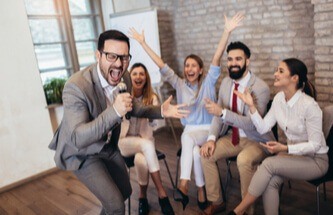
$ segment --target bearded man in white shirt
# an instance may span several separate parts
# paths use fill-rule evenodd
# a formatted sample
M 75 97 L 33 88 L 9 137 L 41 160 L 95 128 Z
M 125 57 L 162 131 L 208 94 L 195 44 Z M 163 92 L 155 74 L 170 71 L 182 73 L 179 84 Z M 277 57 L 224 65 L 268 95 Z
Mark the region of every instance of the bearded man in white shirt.
M 236 90 L 243 92 L 247 87 L 255 98 L 257 109 L 261 115 L 265 115 L 270 96 L 270 92 L 269 88 L 265 82 L 254 74 L 248 69 L 250 62 L 251 53 L 248 47 L 242 42 L 231 42 L 227 48 L 228 57 L 227 58 L 227 64 L 229 75 L 222 80 L 219 92 L 218 102 L 215 103 L 206 98 L 206 107 L 209 113 L 213 114 L 214 116 L 210 129 L 208 138 L 206 143 L 201 147 L 200 154 L 205 177 L 207 198 L 212 203 L 204 210 L 204 214 L 214 214 L 225 210 L 225 204 L 223 201 L 218 169 L 216 162 L 217 160 L 237 156 L 237 164 L 240 175 L 241 189 L 242 198 L 246 194 L 249 184 L 258 164 L 269 154 L 257 143 L 275 139 L 271 132 L 261 136 L 256 130 L 250 118 L 249 111 L 249 107 L 242 102 L 232 91 Z M 254 210 L 252 206 L 246 213 L 253 214 Z

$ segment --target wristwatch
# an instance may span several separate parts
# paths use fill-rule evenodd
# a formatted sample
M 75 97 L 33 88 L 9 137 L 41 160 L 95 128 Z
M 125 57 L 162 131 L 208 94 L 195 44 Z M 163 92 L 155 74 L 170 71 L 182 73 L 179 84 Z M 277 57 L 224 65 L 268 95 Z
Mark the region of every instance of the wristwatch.
M 223 116 L 223 109 L 222 109 L 220 117 L 221 119 Z

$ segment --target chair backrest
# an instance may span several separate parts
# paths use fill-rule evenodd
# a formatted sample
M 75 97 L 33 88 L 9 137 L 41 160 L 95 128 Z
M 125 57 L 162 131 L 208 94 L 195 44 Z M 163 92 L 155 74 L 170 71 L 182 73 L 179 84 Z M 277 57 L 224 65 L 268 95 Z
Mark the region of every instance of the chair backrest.
M 329 158 L 329 169 L 327 175 L 333 177 L 333 105 L 332 105 L 325 107 L 323 110 L 323 129 L 324 135 L 326 139 L 326 143 L 329 148 L 328 154 Z
M 325 138 L 327 139 L 332 126 L 333 126 L 333 105 L 329 105 L 331 106 L 327 106 L 323 108 L 323 130 Z

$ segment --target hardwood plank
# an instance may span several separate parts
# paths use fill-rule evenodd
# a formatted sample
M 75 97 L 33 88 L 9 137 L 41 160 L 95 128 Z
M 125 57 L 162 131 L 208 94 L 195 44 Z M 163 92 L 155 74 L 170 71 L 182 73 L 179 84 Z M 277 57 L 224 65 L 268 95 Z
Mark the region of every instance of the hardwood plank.
M 41 177 L 22 185 L 0 193 L 0 215 L 8 215 L 17 214 L 27 215 L 63 214 L 76 215 L 94 215 L 99 214 L 101 207 L 100 203 L 96 197 L 70 172 L 64 171 L 54 171 L 46 176 Z M 285 185 L 280 201 L 280 206 L 282 214 L 300 214 L 308 215 L 316 214 L 316 194 L 315 187 L 304 181 L 291 181 L 292 188 Z M 173 189 L 163 161 L 160 161 L 161 174 L 162 180 L 176 214 L 186 214 L 196 215 L 200 213 L 197 203 L 197 190 L 193 179 L 189 184 L 189 195 L 190 201 L 184 212 L 181 203 L 173 201 Z M 156 148 L 166 154 L 166 159 L 170 169 L 173 179 L 175 178 L 177 161 L 176 153 L 179 147 L 174 142 L 171 131 L 166 128 L 161 128 L 155 135 Z M 231 170 L 233 177 L 230 181 L 228 193 L 227 211 L 231 210 L 241 201 L 238 169 L 235 162 L 231 162 Z M 322 191 L 321 194 L 321 215 L 329 215 L 333 209 L 333 181 L 326 184 L 327 192 L 327 201 L 324 201 Z M 151 179 L 148 188 L 148 199 L 151 210 L 150 215 L 154 215 L 161 214 L 157 192 Z M 131 214 L 138 214 L 138 203 L 139 189 L 134 168 L 131 168 L 131 182 L 133 190 L 131 198 Z M 261 197 L 256 204 L 255 215 L 264 215 Z M 225 184 L 226 166 L 225 161 L 221 160 L 219 166 L 223 181 Z M 179 121 L 175 121 L 176 133 L 180 139 L 182 130 Z

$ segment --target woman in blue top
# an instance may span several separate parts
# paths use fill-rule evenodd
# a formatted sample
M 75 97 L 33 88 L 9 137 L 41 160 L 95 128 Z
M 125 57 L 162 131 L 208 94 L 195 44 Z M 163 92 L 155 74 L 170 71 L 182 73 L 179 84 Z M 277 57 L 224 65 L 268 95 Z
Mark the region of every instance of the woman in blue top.
M 209 114 L 205 108 L 204 98 L 208 98 L 213 101 L 216 101 L 216 96 L 215 85 L 220 73 L 220 61 L 226 46 L 230 34 L 239 24 L 244 17 L 242 14 L 238 13 L 230 20 L 225 17 L 225 24 L 224 31 L 221 38 L 211 63 L 209 71 L 205 75 L 203 62 L 201 58 L 193 54 L 186 57 L 184 63 L 184 74 L 185 78 L 180 78 L 145 42 L 144 31 L 140 34 L 133 28 L 130 29 L 130 37 L 138 41 L 143 48 L 160 69 L 163 80 L 171 84 L 176 91 L 177 98 L 177 102 L 188 104 L 189 113 L 188 117 L 181 119 L 182 126 L 185 126 L 184 131 L 181 137 L 182 150 L 181 159 L 181 169 L 180 182 L 178 191 L 183 198 L 175 200 L 181 201 L 184 210 L 189 201 L 187 194 L 188 192 L 188 183 L 191 177 L 192 163 L 193 165 L 196 185 L 198 188 L 198 206 L 203 210 L 206 206 L 206 200 L 204 186 L 205 184 L 200 159 L 199 148 L 207 139 L 209 127 L 213 116 Z

